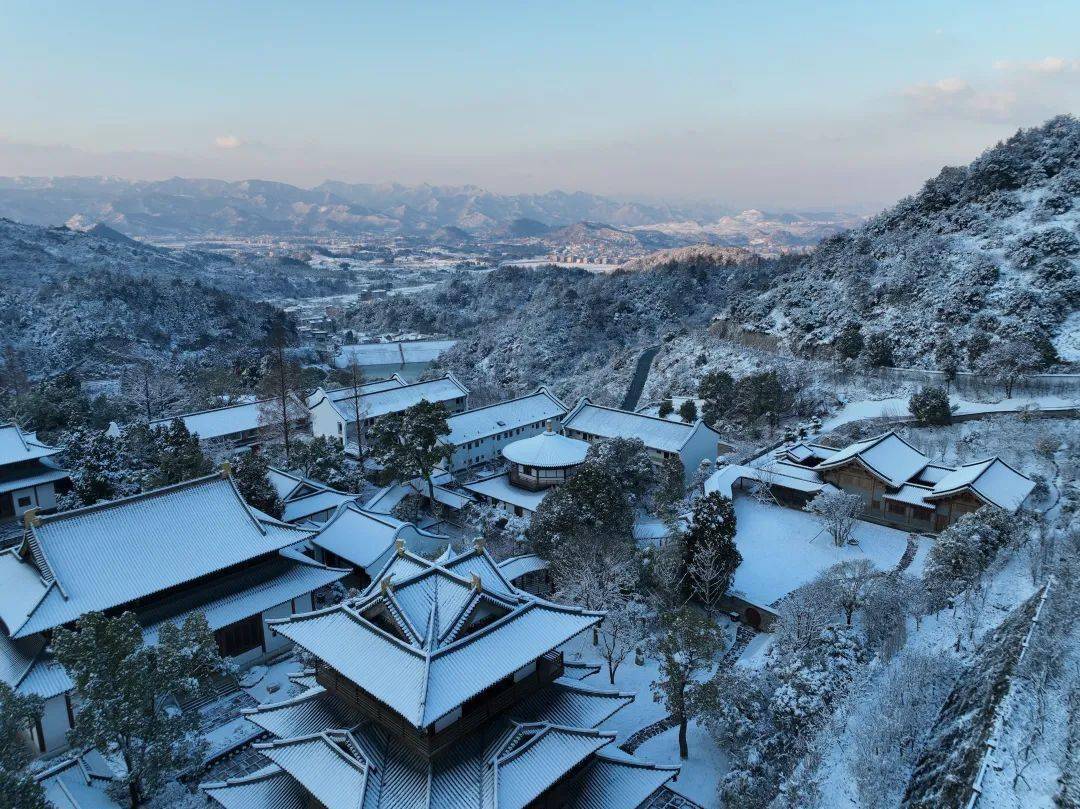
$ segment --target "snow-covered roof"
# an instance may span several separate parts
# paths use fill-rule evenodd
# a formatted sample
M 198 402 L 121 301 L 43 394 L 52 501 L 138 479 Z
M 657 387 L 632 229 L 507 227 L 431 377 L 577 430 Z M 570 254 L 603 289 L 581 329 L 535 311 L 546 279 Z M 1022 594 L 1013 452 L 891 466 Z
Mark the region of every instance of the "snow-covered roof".
M 69 478 L 69 473 L 60 467 L 52 458 L 42 457 L 25 464 L 0 466 L 0 494 Z
M 940 479 L 934 486 L 928 497 L 934 499 L 951 495 L 965 489 L 973 492 L 984 501 L 1009 511 L 1014 511 L 1020 507 L 1034 488 L 1034 481 L 1014 469 L 999 458 L 994 457 L 963 465 Z
M 355 738 L 347 731 L 340 730 L 253 745 L 255 749 L 286 772 L 301 785 L 326 809 L 361 809 L 367 785 L 367 761 Z
M 110 765 L 97 750 L 90 750 L 52 765 L 46 769 L 35 774 L 35 778 L 42 787 L 48 805 L 56 809 L 119 809 L 120 805 L 109 796 L 107 790 L 117 776 Z
M 519 577 L 536 571 L 548 569 L 551 563 L 536 554 L 524 554 L 506 559 L 498 564 L 499 570 L 508 581 L 512 582 Z
M 351 385 L 338 388 L 325 389 L 320 387 L 307 397 L 306 403 L 309 409 L 324 398 L 328 398 L 333 402 L 353 398 L 354 389 Z M 408 383 L 399 375 L 395 373 L 389 377 L 363 382 L 356 386 L 362 395 L 404 386 Z
M 444 439 L 447 443 L 457 446 L 503 432 L 534 424 L 542 424 L 546 421 L 563 418 L 569 408 L 545 388 L 541 387 L 534 393 L 483 407 L 471 409 L 451 416 L 446 420 L 451 431 Z
M 898 491 L 884 494 L 883 498 L 887 500 L 913 505 L 925 508 L 934 508 L 934 504 L 927 502 L 925 498 L 932 490 L 928 487 L 909 484 L 905 484 Z
M 322 512 L 330 511 L 345 503 L 355 502 L 359 495 L 342 492 L 330 488 L 286 500 L 282 518 L 285 522 L 294 523 L 299 522 Z
M 485 496 L 520 507 L 534 513 L 540 504 L 550 491 L 550 489 L 543 489 L 535 492 L 510 484 L 508 473 L 501 473 L 463 484 L 463 488 L 474 493 Z
M 596 751 L 608 747 L 614 735 L 593 729 L 632 700 L 634 695 L 585 687 L 564 678 L 547 685 L 493 720 L 486 731 L 463 735 L 453 745 L 429 758 L 412 753 L 382 728 L 315 687 L 296 697 L 245 712 L 246 717 L 278 738 L 256 748 L 279 763 L 247 777 L 202 786 L 209 796 L 229 809 L 261 809 L 294 806 L 298 796 L 322 794 L 336 775 L 355 788 L 360 768 L 367 774 L 361 792 L 350 796 L 368 809 L 409 806 L 439 809 L 449 806 L 500 809 L 525 806 L 577 765 L 584 764 L 583 778 L 588 787 L 581 796 L 567 795 L 567 805 L 614 809 L 637 806 L 678 772 L 678 767 L 653 765 L 617 751 L 597 757 Z M 569 788 L 577 791 L 576 780 Z
M 583 398 L 563 420 L 563 428 L 576 430 L 589 435 L 605 438 L 639 438 L 648 448 L 678 453 L 697 429 L 707 429 L 719 439 L 719 434 L 700 420 L 691 424 L 678 422 L 614 408 L 592 404 L 587 398 Z
M 427 727 L 472 696 L 538 658 L 599 621 L 601 614 L 541 601 L 510 586 L 486 552 L 479 547 L 446 563 L 435 563 L 406 552 L 397 553 L 359 599 L 316 612 L 271 622 L 275 630 L 303 647 L 417 727 Z M 379 614 L 400 630 L 396 636 L 374 622 Z M 474 616 L 501 616 L 470 631 Z
M 338 368 L 346 368 L 350 361 L 355 360 L 360 366 L 430 363 L 456 344 L 457 340 L 419 340 L 411 341 L 343 345 L 334 360 Z
M 549 724 L 537 725 L 524 724 L 518 727 L 494 757 L 496 804 L 500 809 L 522 809 L 542 794 L 548 787 L 613 740 L 617 734 L 588 729 L 563 727 Z
M 0 425 L 0 466 L 47 457 L 59 453 L 59 449 L 45 444 L 37 440 L 36 433 L 23 431 L 15 423 Z
M 827 487 L 832 488 L 830 484 L 825 484 L 814 470 L 803 468 L 793 464 L 779 462 L 763 467 L 728 465 L 718 469 L 704 482 L 704 491 L 708 493 L 717 492 L 728 498 L 732 498 L 732 487 L 739 480 L 755 481 L 807 493 L 818 492 Z
M 149 422 L 149 426 L 156 429 L 166 428 L 176 419 L 181 419 L 191 434 L 197 434 L 201 440 L 208 441 L 247 431 L 260 429 L 265 420 L 260 421 L 260 414 L 275 400 L 261 400 L 253 402 L 244 403 L 162 418 Z
M 533 467 L 555 469 L 576 466 L 584 462 L 589 446 L 587 442 L 567 437 L 546 429 L 543 433 L 513 442 L 502 449 L 502 454 L 510 462 Z
M 227 809 L 308 809 L 310 802 L 309 796 L 302 786 L 285 771 L 276 765 L 272 764 L 249 775 L 224 782 L 207 783 L 202 786 L 207 795 Z
M 24 536 L 24 557 L 30 556 L 49 587 L 21 627 L 10 627 L 16 638 L 71 622 L 88 611 L 110 609 L 286 547 L 310 536 L 310 532 L 255 513 L 243 500 L 230 478 L 216 474 L 123 499 L 39 518 Z
M 820 463 L 817 468 L 822 469 L 829 469 L 838 467 L 857 460 L 872 473 L 876 475 L 892 486 L 899 487 L 919 473 L 927 464 L 930 459 L 894 432 L 890 431 L 881 435 L 854 443 L 834 453 Z
M 333 515 L 311 539 L 312 543 L 360 567 L 368 569 L 385 558 L 399 538 L 404 541 L 406 549 L 425 556 L 450 545 L 447 537 L 422 531 L 412 524 L 397 519 L 389 515 L 366 510 L 353 503 L 345 503 L 340 506 Z
M 360 397 L 362 418 L 371 419 L 390 413 L 402 411 L 422 401 L 436 403 L 448 401 L 468 395 L 469 391 L 452 374 L 448 373 L 442 377 L 410 384 L 403 384 L 363 393 Z M 308 406 L 313 408 L 326 398 L 343 419 L 353 419 L 352 409 L 353 389 L 349 388 L 327 392 Z
M 278 566 L 278 571 L 266 576 L 259 568 L 239 575 L 229 593 L 198 605 L 145 628 L 144 641 L 154 644 L 164 623 L 182 623 L 191 613 L 198 612 L 203 614 L 211 630 L 216 630 L 327 586 L 346 577 L 352 571 L 328 567 L 309 560 L 292 562 Z

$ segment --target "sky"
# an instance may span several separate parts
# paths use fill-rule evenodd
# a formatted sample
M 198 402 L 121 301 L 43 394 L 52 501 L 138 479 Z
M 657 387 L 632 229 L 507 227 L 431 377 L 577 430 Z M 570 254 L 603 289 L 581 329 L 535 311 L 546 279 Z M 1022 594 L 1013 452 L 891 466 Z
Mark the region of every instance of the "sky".
M 1080 2 L 866 1 L 784 2 L 474 2 L 294 2 L 176 2 L 64 2 L 5 0 L 0 5 L 0 175 L 113 175 L 145 180 L 175 176 L 276 180 L 309 187 L 326 180 L 479 185 L 501 193 L 585 191 L 644 201 L 709 201 L 774 210 L 875 210 L 912 191 L 946 164 L 963 164 L 1020 127 L 1037 125 L 1055 114 L 1080 112 Z

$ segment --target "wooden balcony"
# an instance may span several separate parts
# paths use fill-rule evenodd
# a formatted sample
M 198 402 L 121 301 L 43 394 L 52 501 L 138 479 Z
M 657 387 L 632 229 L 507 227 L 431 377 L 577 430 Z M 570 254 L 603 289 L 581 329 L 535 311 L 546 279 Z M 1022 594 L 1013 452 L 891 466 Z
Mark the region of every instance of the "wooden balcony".
M 395 711 L 325 664 L 316 664 L 316 681 L 330 693 L 362 715 L 376 722 L 395 737 L 423 756 L 431 757 L 505 712 L 562 675 L 564 667 L 563 654 L 553 650 L 537 659 L 535 671 L 517 682 L 511 676 L 502 680 L 469 700 L 463 705 L 461 718 L 439 731 L 417 728 Z

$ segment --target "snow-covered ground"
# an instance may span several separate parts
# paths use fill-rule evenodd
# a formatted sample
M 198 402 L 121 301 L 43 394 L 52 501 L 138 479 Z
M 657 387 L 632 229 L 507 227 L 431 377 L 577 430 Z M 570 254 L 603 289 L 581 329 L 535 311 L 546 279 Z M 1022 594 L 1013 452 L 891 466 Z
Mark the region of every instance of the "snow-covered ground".
M 755 603 L 767 605 L 812 579 L 831 565 L 848 559 L 869 558 L 881 571 L 896 567 L 906 548 L 908 533 L 864 521 L 858 521 L 853 536 L 859 544 L 836 547 L 818 518 L 807 512 L 759 502 L 750 497 L 737 495 L 735 501 L 737 523 L 736 544 L 744 559 L 736 571 L 733 588 Z M 920 557 L 925 558 L 924 550 L 916 556 L 915 564 L 921 564 Z M 920 572 L 917 566 L 912 572 L 916 575 Z M 919 544 L 930 544 L 924 538 Z
M 687 736 L 689 756 L 686 760 L 679 759 L 678 746 L 678 728 L 672 728 L 645 742 L 636 750 L 636 755 L 643 759 L 662 764 L 679 764 L 683 767 L 677 779 L 668 783 L 671 789 L 695 801 L 704 807 L 720 807 L 716 786 L 729 768 L 727 756 L 715 743 L 706 728 L 695 720 L 689 723 Z
M 1017 397 L 991 402 L 978 402 L 952 396 L 950 401 L 957 406 L 956 413 L 962 415 L 985 413 L 994 413 L 1017 412 L 1033 408 L 1044 409 L 1076 407 L 1080 402 L 1075 398 L 1056 395 L 1042 395 L 1030 397 Z M 849 402 L 831 417 L 823 422 L 822 430 L 827 432 L 849 422 L 872 418 L 887 417 L 899 418 L 909 416 L 908 405 L 910 396 L 900 396 L 880 399 L 867 399 Z

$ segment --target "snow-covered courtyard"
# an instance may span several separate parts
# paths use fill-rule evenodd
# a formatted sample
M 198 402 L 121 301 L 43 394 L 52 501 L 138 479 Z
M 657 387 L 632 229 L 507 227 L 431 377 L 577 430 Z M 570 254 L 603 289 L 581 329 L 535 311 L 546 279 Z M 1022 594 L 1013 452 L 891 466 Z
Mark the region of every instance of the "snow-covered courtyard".
M 733 589 L 754 603 L 768 605 L 810 580 L 832 565 L 849 559 L 868 558 L 881 570 L 890 570 L 898 564 L 906 549 L 908 534 L 899 530 L 859 520 L 852 534 L 858 545 L 836 546 L 817 517 L 807 512 L 759 502 L 750 496 L 737 496 L 735 502 L 737 521 L 736 545 L 744 558 L 735 575 Z M 919 539 L 920 548 L 909 570 L 916 576 L 931 540 Z

